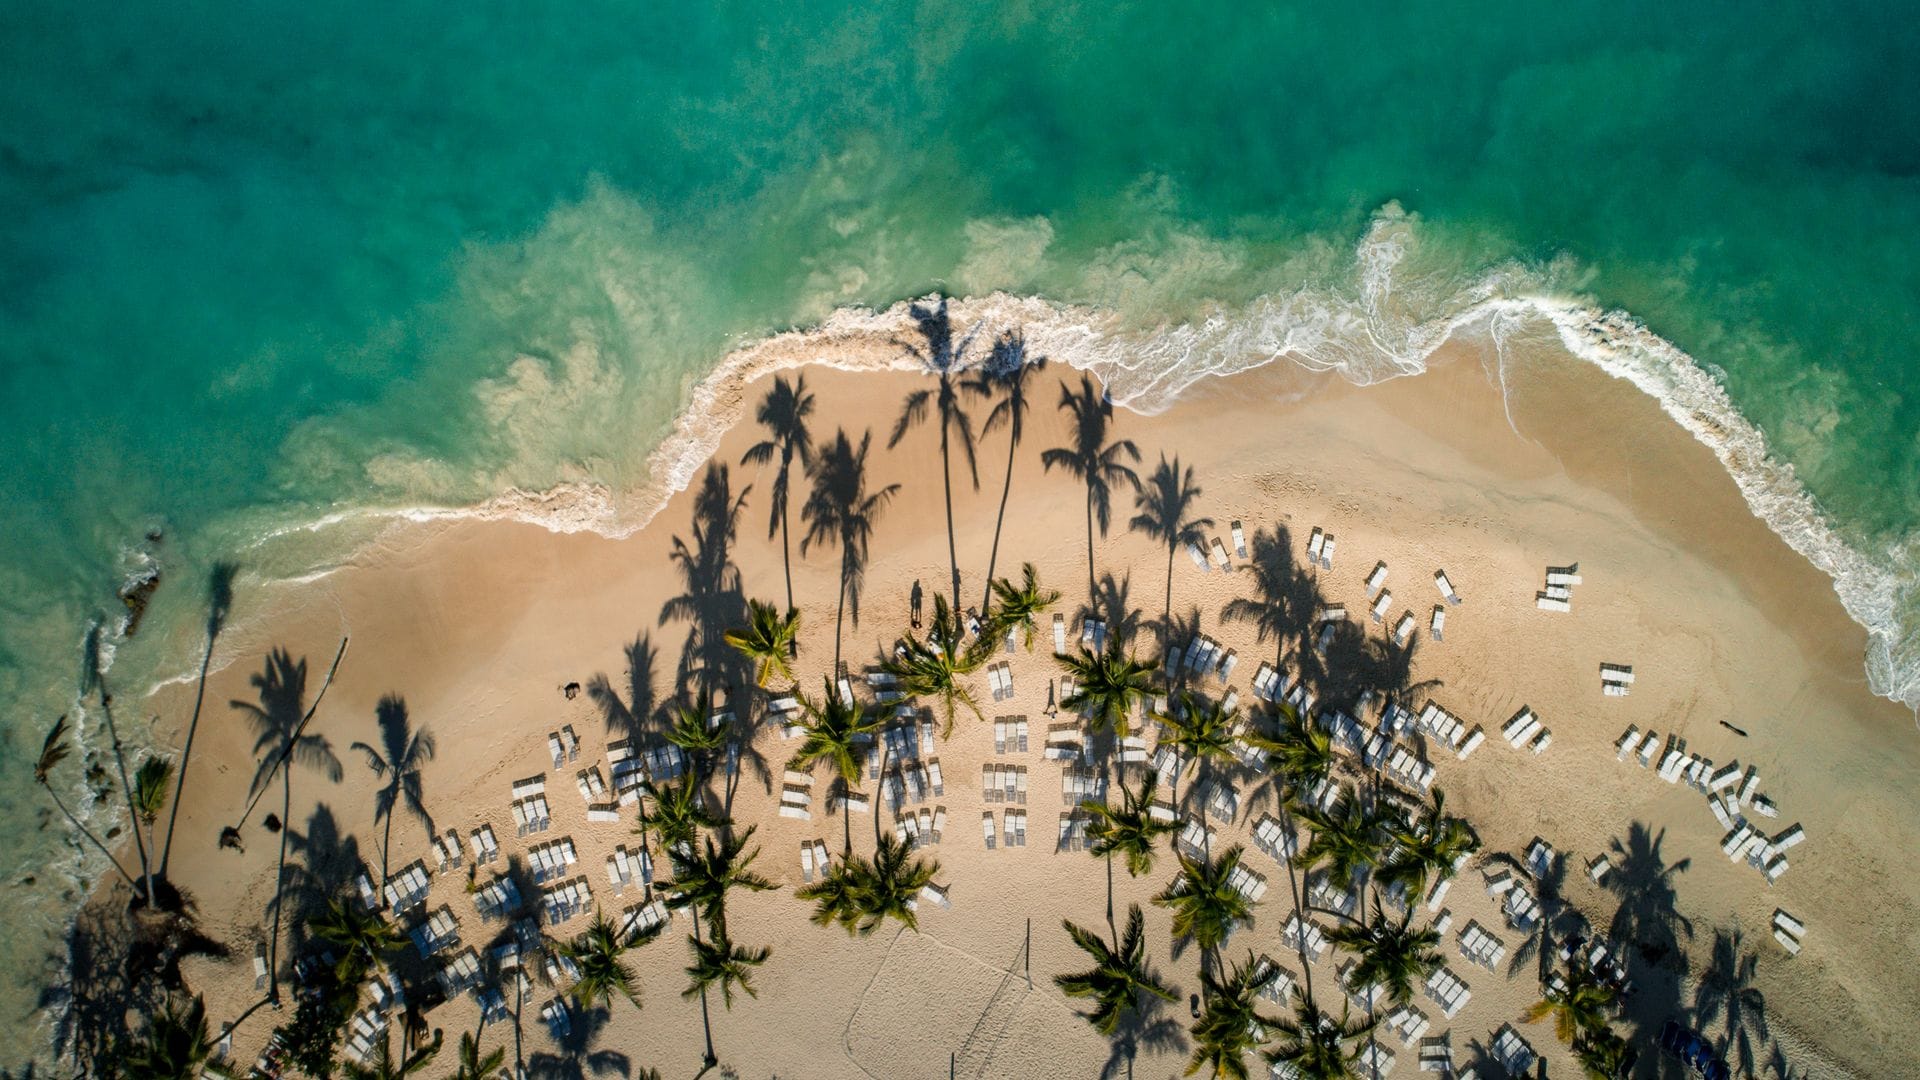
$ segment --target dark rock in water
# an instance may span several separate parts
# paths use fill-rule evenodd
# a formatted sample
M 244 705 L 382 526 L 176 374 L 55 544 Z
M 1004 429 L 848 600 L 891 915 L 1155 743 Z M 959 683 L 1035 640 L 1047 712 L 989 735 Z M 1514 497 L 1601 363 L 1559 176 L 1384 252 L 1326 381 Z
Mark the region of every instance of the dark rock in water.
M 37 875 L 28 874 L 19 882 L 19 886 L 30 887 L 37 883 Z
M 158 544 L 165 538 L 162 530 L 158 528 L 152 528 L 144 536 L 149 543 Z
M 121 827 L 116 825 L 109 829 L 105 834 L 105 838 L 110 840 L 118 837 L 122 831 Z
M 123 635 L 130 638 L 134 635 L 152 596 L 160 583 L 161 575 L 157 569 L 147 572 L 121 589 L 119 597 L 129 613 L 122 627 Z M 154 539 L 154 534 L 149 534 L 149 539 Z

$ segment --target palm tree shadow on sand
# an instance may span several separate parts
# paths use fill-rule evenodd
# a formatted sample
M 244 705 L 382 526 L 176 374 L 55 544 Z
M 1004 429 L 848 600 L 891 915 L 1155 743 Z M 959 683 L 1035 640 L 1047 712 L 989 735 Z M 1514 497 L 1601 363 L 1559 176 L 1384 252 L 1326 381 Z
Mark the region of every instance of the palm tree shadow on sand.
M 973 390 L 976 384 L 961 380 L 967 352 L 978 330 L 977 326 L 956 338 L 945 297 L 934 306 L 912 303 L 908 312 L 922 341 L 897 343 L 938 381 L 935 390 L 916 390 L 908 394 L 886 445 L 890 450 L 896 447 L 910 429 L 926 421 L 930 414 L 937 414 L 952 586 L 952 602 L 955 612 L 962 610 L 960 571 L 958 565 L 954 526 L 951 474 L 952 443 L 957 441 L 965 454 L 969 477 L 975 490 L 979 487 L 978 468 L 972 420 L 961 404 L 961 393 Z
M 642 631 L 623 650 L 627 659 L 626 680 L 627 689 L 624 699 L 605 673 L 597 673 L 588 680 L 586 690 L 589 698 L 600 710 L 609 733 L 630 740 L 640 740 L 656 728 L 661 706 L 654 685 L 654 674 L 658 653 L 647 632 Z

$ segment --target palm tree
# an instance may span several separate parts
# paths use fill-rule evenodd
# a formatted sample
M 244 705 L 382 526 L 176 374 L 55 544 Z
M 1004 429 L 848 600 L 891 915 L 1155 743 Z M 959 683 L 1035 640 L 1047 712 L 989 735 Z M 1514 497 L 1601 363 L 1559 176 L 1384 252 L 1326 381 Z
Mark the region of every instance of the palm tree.
M 937 391 L 924 389 L 913 391 L 907 397 L 886 446 L 894 449 L 909 429 L 927 420 L 930 403 L 937 407 L 952 582 L 952 604 L 957 611 L 961 605 L 951 490 L 950 442 L 957 440 L 964 451 L 974 488 L 979 489 L 977 463 L 971 419 L 960 404 L 960 377 L 975 330 L 955 341 L 944 297 L 934 309 L 915 303 L 909 309 L 925 346 L 902 343 L 905 350 L 938 378 Z
M 710 772 L 711 756 L 726 746 L 730 737 L 726 725 L 715 723 L 710 699 L 703 696 L 698 705 L 677 701 L 670 706 L 663 736 L 667 742 L 683 751 L 693 763 L 693 775 L 689 781 L 698 785 Z
M 336 978 L 343 986 L 358 987 L 369 973 L 405 946 L 406 939 L 395 926 L 377 913 L 335 897 L 328 897 L 325 911 L 310 922 L 309 929 L 313 936 L 339 948 L 343 953 L 335 968 Z
M 383 1035 L 366 1064 L 343 1062 L 344 1075 L 350 1080 L 401 1080 L 420 1072 L 436 1057 L 443 1044 L 442 1032 L 436 1029 L 430 1042 L 410 1050 L 403 1049 L 400 1058 L 393 1057 L 390 1033 Z
M 1579 1032 L 1572 1044 L 1572 1052 L 1590 1080 L 1620 1080 L 1630 1074 L 1637 1056 L 1625 1039 L 1610 1028 Z
M 690 936 L 689 941 L 695 961 L 685 969 L 691 981 L 680 996 L 689 1000 L 715 986 L 720 989 L 725 1006 L 730 1010 L 733 1003 L 733 988 L 736 984 L 750 997 L 758 997 L 751 981 L 752 969 L 765 963 L 772 951 L 770 947 L 751 949 L 734 945 L 723 935 L 710 935 L 706 941 Z
M 1125 858 L 1129 875 L 1135 877 L 1151 873 L 1156 839 L 1177 831 L 1177 825 L 1171 820 L 1163 820 L 1153 815 L 1153 808 L 1158 780 L 1157 774 L 1149 771 L 1138 795 L 1122 786 L 1122 804 L 1118 808 L 1097 800 L 1084 800 L 1079 808 L 1089 816 L 1087 833 L 1092 842 L 1089 849 L 1094 856 L 1106 859 L 1108 886 L 1107 912 L 1111 924 L 1113 911 L 1113 856 L 1119 854 Z
M 981 429 L 982 436 L 1003 425 L 1009 430 L 1009 455 L 987 572 L 987 581 L 992 582 L 1017 450 L 1024 432 L 1024 422 L 1029 405 L 1026 395 L 1026 381 L 1047 365 L 1045 356 L 1029 357 L 1023 332 L 1009 329 L 997 338 L 986 361 L 974 370 L 965 389 L 984 398 L 1000 391 L 1005 394 L 993 407 Z M 990 592 L 985 602 L 992 600 Z
M 232 601 L 232 585 L 239 568 L 233 563 L 215 562 L 209 577 L 209 606 L 201 671 L 198 681 L 195 701 L 181 755 L 166 837 L 160 856 L 160 878 L 166 879 L 170 862 L 171 843 L 177 823 L 180 802 L 204 701 L 206 685 L 214 646 L 230 612 Z
M 434 758 L 435 744 L 432 734 L 424 728 L 410 731 L 407 707 L 403 698 L 389 693 L 379 701 L 376 710 L 382 751 L 362 741 L 351 742 L 350 749 L 363 753 L 370 770 L 385 783 L 376 790 L 374 800 L 375 822 L 384 822 L 382 849 L 382 885 L 388 882 L 392 824 L 395 810 L 403 805 L 419 821 L 430 835 L 435 832 L 431 816 L 425 808 L 422 784 L 423 766 Z
M 988 637 L 996 639 L 1015 627 L 1022 630 L 1025 648 L 1031 652 L 1037 629 L 1037 619 L 1061 598 L 1059 591 L 1041 588 L 1033 563 L 1024 563 L 1022 569 L 1023 581 L 1018 587 L 1005 578 L 993 581 L 990 588 L 991 594 L 998 597 L 998 604 L 988 604 L 991 628 L 987 633 Z
M 1200 782 L 1195 786 L 1204 790 L 1214 764 L 1235 760 L 1235 728 L 1239 718 L 1239 708 L 1227 709 L 1222 703 L 1183 691 L 1176 695 L 1167 715 L 1156 714 L 1155 719 L 1165 726 L 1167 732 L 1161 743 L 1175 748 L 1177 761 L 1185 762 L 1185 768 L 1198 768 Z
M 765 687 L 772 676 L 777 675 L 784 681 L 792 681 L 793 675 L 788 661 L 797 651 L 797 638 L 799 627 L 799 613 L 790 606 L 783 616 L 770 604 L 750 599 L 747 626 L 725 631 L 724 640 L 756 665 L 756 686 Z
M 813 487 L 801 513 L 809 528 L 799 544 L 803 557 L 814 543 L 837 542 L 841 550 L 841 568 L 836 615 L 835 670 L 839 667 L 842 619 L 850 605 L 857 627 L 859 598 L 871 535 L 885 507 L 901 487 L 893 483 L 869 494 L 866 487 L 866 461 L 872 433 L 864 433 L 856 449 L 842 428 L 815 459 L 812 471 Z
M 1146 961 L 1143 910 L 1136 904 L 1130 906 L 1127 929 L 1111 948 L 1101 937 L 1064 919 L 1061 924 L 1075 944 L 1092 957 L 1094 966 L 1084 973 L 1054 976 L 1054 983 L 1070 997 L 1090 998 L 1096 1003 L 1092 1012 L 1081 1015 L 1102 1035 L 1111 1036 L 1117 1031 L 1124 1013 L 1142 1011 L 1143 998 L 1150 997 L 1166 1001 L 1175 1001 L 1175 993 L 1159 980 Z
M 306 660 L 294 661 L 289 652 L 276 648 L 270 653 L 265 669 L 249 678 L 259 695 L 259 703 L 231 700 L 230 707 L 245 714 L 256 737 L 254 752 L 259 760 L 252 786 L 256 800 L 277 771 L 281 780 L 283 799 L 274 906 L 274 926 L 270 944 L 269 968 L 272 979 L 268 1001 L 279 1002 L 278 948 L 286 873 L 286 856 L 289 833 L 292 764 L 296 762 L 321 770 L 333 782 L 340 782 L 343 768 L 324 736 L 305 730 L 331 682 L 348 643 L 344 638 L 327 677 L 310 706 L 305 703 Z
M 97 693 L 108 729 L 114 758 L 121 784 L 122 794 L 131 812 L 136 812 L 136 794 L 126 766 L 124 745 L 118 735 L 112 706 L 113 698 L 106 684 L 100 653 L 103 624 L 97 619 L 90 628 L 84 645 L 83 693 L 90 690 Z M 145 839 L 137 823 L 131 828 L 141 869 L 142 888 L 135 899 L 158 907 L 159 898 L 155 890 L 153 872 Z
M 1091 378 L 1083 374 L 1078 394 L 1063 386 L 1058 408 L 1072 415 L 1075 432 L 1070 446 L 1046 449 L 1042 455 L 1043 468 L 1049 471 L 1057 465 L 1086 486 L 1088 578 L 1090 603 L 1096 595 L 1093 543 L 1096 520 L 1104 537 L 1111 521 L 1112 487 L 1124 480 L 1137 491 L 1139 484 L 1135 471 L 1121 460 L 1123 456 L 1137 463 L 1141 458 L 1137 446 L 1128 438 L 1107 443 L 1108 428 L 1112 418 L 1112 404 L 1094 385 Z
M 1291 802 L 1303 798 L 1322 783 L 1331 773 L 1334 761 L 1330 734 L 1289 704 L 1278 705 L 1279 731 L 1265 747 L 1269 751 L 1270 771 L 1285 783 L 1287 797 L 1280 801 L 1283 809 Z
M 1175 939 L 1190 940 L 1202 950 L 1203 973 L 1207 967 L 1206 958 L 1215 954 L 1236 925 L 1253 922 L 1252 904 L 1231 882 L 1245 852 L 1241 845 L 1232 845 L 1216 857 L 1191 858 L 1179 853 L 1180 873 L 1163 892 L 1153 898 L 1153 903 L 1173 911 L 1172 928 Z
M 1081 712 L 1095 731 L 1110 730 L 1118 737 L 1125 737 L 1129 730 L 1127 716 L 1152 693 L 1152 666 L 1120 652 L 1117 643 L 1110 642 L 1106 650 L 1097 655 L 1083 648 L 1076 654 L 1059 654 L 1056 659 L 1073 676 L 1074 690 L 1059 702 L 1061 709 Z
M 1770 1037 L 1764 996 L 1755 984 L 1757 956 L 1745 949 L 1742 931 L 1737 927 L 1716 930 L 1708 964 L 1696 985 L 1694 996 L 1696 1020 L 1703 1030 L 1724 1016 L 1724 1033 L 1720 1047 L 1722 1053 L 1733 1050 L 1741 1072 L 1753 1072 L 1755 1038 L 1764 1040 Z
M 919 893 L 939 873 L 939 862 L 915 857 L 907 846 L 890 834 L 880 834 L 872 861 L 854 854 L 843 858 L 822 880 L 796 890 L 796 897 L 817 904 L 811 919 L 821 925 L 840 924 L 852 935 L 868 936 L 890 917 L 917 931 L 916 903 Z
M 1171 588 L 1174 559 L 1180 544 L 1189 543 L 1197 546 L 1205 542 L 1204 530 L 1214 525 L 1213 518 L 1189 516 L 1202 491 L 1194 481 L 1194 470 L 1190 465 L 1182 472 L 1178 455 L 1170 463 L 1163 454 L 1149 479 L 1135 494 L 1137 513 L 1130 523 L 1130 528 L 1143 532 L 1151 539 L 1164 543 L 1167 549 L 1167 581 L 1162 646 L 1166 646 L 1165 629 L 1171 618 Z
M 166 800 L 168 786 L 174 774 L 171 760 L 147 754 L 134 773 L 134 787 L 133 810 L 138 820 L 148 826 L 150 843 L 154 840 L 152 829 Z
M 1382 884 L 1402 886 L 1410 905 L 1426 892 L 1429 883 L 1450 879 L 1464 860 L 1481 848 L 1467 821 L 1444 813 L 1444 791 L 1436 787 L 1432 792 L 1432 801 L 1409 827 L 1390 829 L 1389 835 L 1395 847 L 1381 866 L 1378 876 Z
M 34 767 L 34 779 L 44 788 L 73 827 L 95 845 L 128 885 L 138 891 L 139 883 L 106 845 L 72 813 L 50 782 L 50 776 L 53 769 L 72 753 L 66 739 L 68 723 L 66 715 L 61 715 L 44 739 L 42 749 Z
M 1356 987 L 1378 987 L 1393 1004 L 1405 1004 L 1411 1000 L 1415 986 L 1439 969 L 1443 961 L 1438 949 L 1440 935 L 1430 926 L 1410 930 L 1411 908 L 1396 921 L 1386 916 L 1377 903 L 1367 923 L 1338 926 L 1327 936 L 1333 943 L 1354 952 L 1358 960 L 1349 975 L 1349 983 Z
M 971 691 L 962 680 L 985 664 L 989 656 L 990 635 L 977 639 L 971 647 L 966 644 L 957 614 L 948 607 L 945 597 L 935 594 L 934 613 L 924 642 L 910 630 L 897 642 L 894 653 L 882 658 L 881 669 L 896 678 L 899 691 L 909 697 L 935 697 L 940 700 L 944 717 L 943 738 L 950 735 L 959 706 L 964 706 L 978 719 L 984 719 Z
M 483 1055 L 480 1051 L 480 1043 L 477 1033 L 462 1033 L 458 1048 L 458 1061 L 456 1071 L 451 1080 L 494 1080 L 502 1070 L 505 1058 L 505 1046 L 500 1046 Z
M 132 1080 L 197 1080 L 204 1076 L 230 1077 L 230 1071 L 216 1060 L 218 1048 L 210 1035 L 204 1000 L 199 994 L 189 999 L 170 995 L 159 1011 L 150 1017 L 146 1029 L 119 1063 L 122 1075 Z
M 818 703 L 795 691 L 805 717 L 803 743 L 788 764 L 789 769 L 805 771 L 818 761 L 829 761 L 841 786 L 841 800 L 845 849 L 851 851 L 850 830 L 851 811 L 847 810 L 847 799 L 860 777 L 861 765 L 855 746 L 865 740 L 870 740 L 883 725 L 883 717 L 852 702 L 841 700 L 830 679 L 823 676 L 823 693 Z
M 1570 1045 L 1578 1033 L 1606 1028 L 1617 994 L 1612 988 L 1601 982 L 1585 964 L 1574 962 L 1567 965 L 1563 976 L 1545 986 L 1542 999 L 1522 1013 L 1521 1023 L 1533 1023 L 1551 1015 L 1554 1021 L 1556 1038 Z
M 1364 807 L 1352 792 L 1341 797 L 1330 813 L 1311 806 L 1300 807 L 1295 812 L 1307 823 L 1310 832 L 1308 840 L 1293 860 L 1295 866 L 1305 871 L 1324 869 L 1332 886 L 1343 891 L 1353 890 L 1362 884 L 1367 872 L 1380 861 L 1382 847 L 1380 836 L 1383 821 L 1375 812 Z M 1361 896 L 1361 916 L 1365 915 L 1364 890 Z
M 553 940 L 550 944 L 555 953 L 570 960 L 579 972 L 571 992 L 580 1007 L 609 1006 L 615 995 L 626 998 L 637 1008 L 641 1007 L 640 989 L 637 977 L 622 957 L 626 952 L 649 942 L 659 936 L 666 924 L 658 923 L 638 932 L 631 940 L 623 940 L 619 927 L 602 913 L 596 910 L 593 921 L 586 929 L 569 941 Z
M 634 832 L 645 834 L 650 831 L 669 855 L 691 850 L 699 828 L 719 828 L 722 821 L 705 807 L 704 796 L 691 777 L 678 782 L 657 784 L 650 779 L 641 781 L 640 792 L 651 804 L 651 809 L 643 814 L 643 826 Z
M 1192 1028 L 1194 1051 L 1184 1074 L 1192 1075 L 1204 1067 L 1211 1068 L 1211 1077 L 1233 1080 L 1249 1080 L 1246 1058 L 1280 1021 L 1261 1015 L 1254 1002 L 1257 995 L 1275 976 L 1277 970 L 1262 966 L 1249 952 L 1246 962 L 1234 964 L 1223 979 L 1202 970 L 1202 993 L 1205 1009 Z
M 1349 1052 L 1347 1045 L 1370 1033 L 1375 1026 L 1372 1020 L 1350 1021 L 1345 1004 L 1338 1020 L 1321 1010 L 1311 995 L 1296 990 L 1294 1017 L 1270 1022 L 1270 1026 L 1283 1040 L 1265 1055 L 1270 1064 L 1289 1066 L 1300 1080 L 1352 1080 L 1360 1075 L 1354 1066 L 1363 1051 L 1357 1047 Z
M 742 463 L 763 466 L 778 455 L 779 464 L 771 494 L 768 539 L 778 530 L 781 534 L 788 609 L 794 608 L 791 574 L 788 522 L 791 465 L 797 457 L 803 468 L 811 467 L 813 452 L 807 421 L 813 410 L 814 396 L 806 390 L 804 375 L 797 375 L 791 385 L 784 375 L 779 375 L 757 408 L 756 419 L 768 432 L 768 438 L 749 447 L 743 455 Z
M 729 837 L 717 845 L 712 835 L 705 838 L 703 850 L 668 848 L 676 877 L 662 886 L 667 895 L 667 906 L 676 910 L 690 908 L 707 920 L 716 938 L 726 938 L 725 905 L 727 894 L 736 887 L 758 892 L 778 888 L 774 882 L 749 869 L 759 852 L 746 846 L 758 826 L 750 826 L 737 837 Z

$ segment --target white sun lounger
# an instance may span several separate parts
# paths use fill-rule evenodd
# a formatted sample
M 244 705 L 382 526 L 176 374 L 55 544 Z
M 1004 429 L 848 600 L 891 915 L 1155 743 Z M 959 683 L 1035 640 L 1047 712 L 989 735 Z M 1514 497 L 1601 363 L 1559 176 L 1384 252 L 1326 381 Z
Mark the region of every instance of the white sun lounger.
M 1236 556 L 1243 559 L 1247 558 L 1247 547 L 1244 533 L 1242 528 L 1242 524 L 1239 520 L 1235 520 L 1230 523 L 1230 531 Z
M 1365 595 L 1372 597 L 1376 591 L 1380 589 L 1388 573 L 1387 563 L 1380 561 L 1367 577 L 1364 584 Z
M 995 850 L 997 834 L 994 811 L 987 810 L 982 812 L 982 828 L 985 847 L 989 850 Z
M 1567 600 L 1551 597 L 1543 592 L 1536 595 L 1536 606 L 1542 610 L 1561 612 L 1571 612 L 1570 604 Z
M 1406 611 L 1396 625 L 1393 634 L 1396 645 L 1405 646 L 1414 631 L 1416 624 L 1416 619 L 1412 611 Z
M 1211 567 L 1208 561 L 1206 553 L 1194 542 L 1188 541 L 1185 546 L 1190 557 L 1196 566 L 1203 572 L 1211 572 Z
M 1547 567 L 1546 572 L 1546 581 L 1548 585 L 1565 586 L 1574 586 L 1582 583 L 1582 578 L 1578 571 L 1578 564 L 1564 567 Z
M 1436 570 L 1433 575 L 1436 587 L 1448 604 L 1457 605 L 1461 603 L 1462 599 L 1455 591 L 1446 573 L 1442 570 Z
M 1318 565 L 1325 539 L 1322 529 L 1316 526 L 1312 530 L 1306 547 L 1309 565 Z
M 1331 570 L 1333 557 L 1335 549 L 1335 538 L 1333 534 L 1327 533 L 1321 548 L 1321 565 L 1323 569 Z
M 563 767 L 567 760 L 564 745 L 561 740 L 559 732 L 549 732 L 549 747 L 553 762 L 553 766 L 557 770 Z
M 1637 749 L 1640 741 L 1640 734 L 1636 724 L 1628 728 L 1616 742 L 1616 760 L 1623 760 Z
M 256 943 L 253 959 L 253 966 L 256 990 L 264 989 L 268 981 L 269 971 L 267 952 L 267 947 L 264 942 Z
M 1213 537 L 1209 546 L 1214 564 L 1224 571 L 1232 569 L 1227 551 L 1223 543 L 1218 537 Z
M 1376 622 L 1383 621 L 1385 614 L 1392 604 L 1391 592 L 1382 590 L 1370 608 L 1370 618 Z
M 1054 613 L 1053 620 L 1054 651 L 1058 654 L 1065 654 L 1067 645 L 1066 638 L 1066 628 L 1064 616 L 1060 613 Z

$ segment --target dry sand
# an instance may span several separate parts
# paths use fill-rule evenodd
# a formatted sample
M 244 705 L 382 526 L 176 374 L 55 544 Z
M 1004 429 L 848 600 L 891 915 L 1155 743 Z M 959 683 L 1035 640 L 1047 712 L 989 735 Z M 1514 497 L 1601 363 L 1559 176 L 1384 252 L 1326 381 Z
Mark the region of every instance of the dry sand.
M 1438 599 L 1430 574 L 1443 567 L 1467 602 L 1450 611 L 1443 643 L 1421 642 L 1414 670 L 1439 704 L 1488 730 L 1489 742 L 1466 763 L 1440 754 L 1438 783 L 1494 851 L 1516 854 L 1537 834 L 1570 857 L 1566 898 L 1604 928 L 1617 902 L 1583 878 L 1582 863 L 1640 822 L 1659 835 L 1699 970 L 1719 927 L 1742 927 L 1773 1028 L 1791 1060 L 1820 1074 L 1912 1075 L 1909 1018 L 1920 1001 L 1914 853 L 1920 837 L 1905 789 L 1918 774 L 1912 714 L 1866 692 L 1859 662 L 1865 634 L 1843 615 L 1828 583 L 1751 517 L 1717 463 L 1629 386 L 1560 356 L 1509 372 L 1506 406 L 1471 353 L 1458 349 L 1431 374 L 1362 390 L 1275 367 L 1204 386 L 1162 416 L 1118 415 L 1116 432 L 1141 446 L 1144 470 L 1163 452 L 1197 468 L 1203 514 L 1254 530 L 1327 528 L 1339 541 L 1323 591 L 1365 621 L 1364 575 L 1385 559 L 1395 606 L 1424 615 Z M 588 825 L 570 771 L 605 759 L 606 725 L 588 694 L 568 701 L 560 687 L 602 674 L 625 696 L 635 639 L 656 650 L 652 693 L 666 696 L 689 626 L 660 612 L 681 587 L 667 556 L 691 518 L 691 493 L 680 493 L 647 529 L 620 541 L 496 521 L 398 525 L 341 571 L 303 585 L 255 586 L 254 617 L 222 638 L 175 856 L 209 931 L 233 947 L 232 962 L 194 961 L 186 975 L 222 1019 L 254 999 L 248 961 L 272 893 L 273 837 L 250 826 L 244 855 L 215 849 L 219 827 L 237 817 L 253 769 L 250 736 L 224 702 L 254 697 L 246 682 L 272 645 L 308 658 L 318 678 L 342 634 L 353 642 L 316 723 L 346 765 L 342 783 L 297 772 L 292 819 L 301 834 L 323 804 L 367 861 L 379 865 L 370 773 L 348 744 L 375 740 L 375 703 L 396 692 L 440 748 L 423 782 L 439 830 L 491 822 L 509 854 L 524 850 L 507 813 L 510 780 L 550 769 L 545 733 L 571 722 L 585 744 L 579 763 L 548 777 L 553 837 L 573 836 L 596 898 L 611 911 L 638 898 L 613 896 L 601 868 L 631 825 Z M 1096 1075 L 1110 1053 L 1050 982 L 1080 961 L 1057 922 L 1103 923 L 1105 870 L 1089 856 L 1052 850 L 1062 800 L 1058 767 L 1039 756 L 1049 656 L 1013 656 L 1018 699 L 990 711 L 1032 720 L 1028 847 L 988 852 L 980 844 L 980 764 L 993 755 L 989 726 L 965 719 L 942 746 L 949 827 L 936 847 L 952 910 L 924 909 L 919 935 L 887 929 L 865 940 L 813 926 L 788 891 L 740 896 L 729 910 L 736 940 L 775 948 L 751 998 L 713 1011 L 714 1040 L 730 1076 L 926 1078 L 946 1074 L 1003 1077 Z M 867 593 L 844 649 L 857 668 L 905 627 L 910 583 L 940 591 L 949 578 L 935 429 L 918 429 L 894 452 L 881 445 L 905 393 L 927 383 L 915 375 L 807 370 L 819 402 L 813 432 L 874 428 L 873 482 L 904 485 L 873 537 Z M 1614 759 L 1612 741 L 1629 725 L 1682 736 L 1704 756 L 1758 765 L 1765 790 L 1809 834 L 1778 886 L 1719 854 L 1721 830 L 1696 792 Z M 1086 599 L 1082 488 L 1037 460 L 1067 436 L 1050 370 L 1018 454 L 997 574 L 1034 561 L 1071 612 Z M 636 956 L 646 1007 L 615 1006 L 593 1044 L 675 1077 L 699 1067 L 700 1005 L 682 1000 L 685 917 Z M 1467 965 L 1449 934 L 1447 964 L 1473 987 L 1472 1003 L 1448 1025 L 1429 1000 L 1417 1001 L 1463 1055 L 1538 996 L 1530 972 L 1511 979 Z M 957 543 L 968 603 L 978 603 L 1008 447 L 999 431 L 980 440 L 980 490 L 956 472 Z M 798 841 L 819 836 L 838 850 L 843 822 L 818 810 L 809 822 L 776 817 L 772 797 L 749 770 L 733 812 L 758 827 L 759 868 L 789 886 L 799 882 Z M 1183 553 L 1173 562 L 1173 606 L 1201 610 L 1205 631 L 1238 650 L 1241 694 L 1269 647 L 1219 613 L 1252 575 L 1198 572 Z M 813 690 L 832 657 L 837 551 L 794 552 L 793 583 L 803 617 L 802 685 Z M 1166 553 L 1124 527 L 1132 502 L 1123 496 L 1096 558 L 1151 620 L 1162 607 Z M 770 473 L 732 465 L 734 490 L 753 484 L 734 550 L 748 596 L 783 594 L 779 540 L 765 541 Z M 1263 854 L 1248 856 L 1274 887 L 1226 955 L 1263 950 L 1297 967 L 1275 938 L 1288 909 L 1284 872 Z M 1166 913 L 1149 907 L 1151 953 L 1183 998 L 1162 1015 L 1185 1025 L 1185 995 L 1199 989 L 1195 951 L 1170 955 Z M 1447 898 L 1458 928 L 1474 918 L 1517 946 L 1470 867 Z M 1524 703 L 1553 729 L 1553 745 L 1539 757 L 1506 747 L 1496 729 Z M 1584 576 L 1569 615 L 1535 610 L 1545 566 L 1578 562 Z M 451 905 L 469 943 L 488 937 L 454 873 L 435 880 L 432 905 Z M 1647 975 L 1635 1016 L 1654 1025 L 1692 987 Z M 1766 932 L 1776 906 L 1809 924 L 1804 952 L 1790 960 Z M 404 815 L 394 824 L 394 866 L 427 854 L 422 827 Z M 1142 1049 L 1136 1076 L 1175 1076 L 1185 1063 L 1180 1047 Z M 1146 901 L 1173 873 L 1165 856 L 1148 879 L 1118 878 L 1120 904 Z M 1559 1076 L 1575 1071 L 1544 1023 L 1522 1028 Z M 1634 665 L 1632 696 L 1601 696 L 1598 663 Z M 761 725 L 752 747 L 776 773 L 793 746 Z M 241 1031 L 235 1050 L 247 1061 L 278 1017 L 261 1011 Z M 451 1040 L 477 1016 L 465 998 L 431 1015 Z M 716 459 L 733 463 L 758 433 L 749 425 L 726 432 Z M 163 717 L 184 717 L 187 690 L 172 688 L 150 705 Z M 555 1051 L 529 1007 L 525 1052 Z M 1415 1073 L 1417 1052 L 1388 1039 L 1402 1076 Z M 872 819 L 854 816 L 855 845 L 871 844 Z

